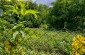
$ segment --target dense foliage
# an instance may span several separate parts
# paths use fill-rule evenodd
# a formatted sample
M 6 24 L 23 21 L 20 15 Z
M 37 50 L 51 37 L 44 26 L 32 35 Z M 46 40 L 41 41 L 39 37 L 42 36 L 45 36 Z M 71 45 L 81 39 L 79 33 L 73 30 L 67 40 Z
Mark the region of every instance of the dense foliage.
M 78 29 L 84 29 L 85 28 L 85 24 L 84 23 L 85 23 L 85 10 L 84 9 L 85 9 L 85 1 L 84 0 L 56 0 L 56 2 L 53 3 L 53 8 L 51 9 L 51 11 L 50 11 L 50 17 L 48 18 L 51 27 L 53 27 L 53 28 L 62 29 L 64 28 L 64 29 L 76 30 L 77 29 L 78 30 Z M 50 18 L 50 19 L 49 19 Z
M 63 29 L 76 30 L 81 30 L 85 28 L 85 10 L 84 12 L 85 6 L 85 1 L 83 0 L 78 0 L 80 1 L 76 0 L 58 0 L 52 3 L 53 7 L 49 7 L 45 5 L 41 5 L 43 4 L 39 5 L 37 4 L 32 2 L 32 1 L 29 0 L 25 2 L 26 1 L 22 2 L 24 1 L 19 1 L 17 4 L 17 0 L 13 0 L 9 2 L 10 1 L 4 2 L 4 0 L 1 0 L 1 1 L 0 5 L 1 4 L 0 8 L 1 6 L 0 12 L 4 14 L 1 14 L 1 18 L 2 18 L 11 23 L 11 24 L 23 22 L 21 23 L 26 27 L 33 27 L 31 28 L 40 27 L 47 28 L 47 27 L 59 29 Z M 36 16 L 36 12 L 37 14 L 39 16 Z M 32 15 L 33 13 L 34 15 L 34 16 Z M 34 10 L 36 11 L 31 11 Z M 29 13 L 31 14 L 28 14 Z M 36 18 L 38 19 L 35 19 Z
M 20 1 L 16 0 L 9 0 L 11 1 L 5 0 L 0 0 L 0 55 L 57 55 L 55 54 L 62 55 L 84 55 L 85 53 L 85 37 L 77 34 L 80 34 L 85 35 L 77 31 L 78 30 L 82 31 L 85 30 L 85 1 L 83 0 L 56 0 L 56 1 L 52 3 L 53 7 L 50 7 L 46 5 L 40 4 L 39 6 L 38 4 L 34 2 L 34 4 L 31 0 L 23 1 L 25 0 Z M 76 31 L 75 32 L 71 32 L 71 30 L 76 30 Z M 78 35 L 75 37 L 73 36 Z M 59 30 L 56 30 L 57 29 Z M 63 31 L 64 30 L 66 31 Z

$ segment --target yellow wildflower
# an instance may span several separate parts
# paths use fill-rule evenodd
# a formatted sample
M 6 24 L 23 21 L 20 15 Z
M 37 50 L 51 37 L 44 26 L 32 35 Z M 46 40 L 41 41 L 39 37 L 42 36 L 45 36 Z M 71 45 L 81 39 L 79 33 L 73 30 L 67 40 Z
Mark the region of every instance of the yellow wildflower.
M 8 41 L 4 41 L 4 48 L 6 52 L 10 52 L 11 47 L 9 42 Z
M 77 52 L 75 52 L 75 55 L 81 55 Z
M 72 49 L 73 51 L 72 50 L 73 55 L 80 55 L 84 53 L 85 53 L 85 37 L 80 35 L 77 35 L 77 36 L 73 38 L 72 43 Z

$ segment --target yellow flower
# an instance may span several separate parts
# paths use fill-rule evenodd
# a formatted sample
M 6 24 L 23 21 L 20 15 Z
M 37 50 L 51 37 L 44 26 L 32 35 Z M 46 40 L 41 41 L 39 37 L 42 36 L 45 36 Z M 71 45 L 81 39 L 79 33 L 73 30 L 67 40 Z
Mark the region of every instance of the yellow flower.
M 81 55 L 77 52 L 75 52 L 75 55 Z
M 73 52 L 72 50 L 73 55 L 79 55 L 83 53 L 85 53 L 85 37 L 80 35 L 77 35 L 77 36 L 73 38 L 72 42 L 71 46 L 72 44 L 72 48 Z
M 8 41 L 4 41 L 4 48 L 6 52 L 10 52 L 11 47 L 9 42 Z
M 85 53 L 85 46 L 82 46 L 80 50 L 80 52 Z

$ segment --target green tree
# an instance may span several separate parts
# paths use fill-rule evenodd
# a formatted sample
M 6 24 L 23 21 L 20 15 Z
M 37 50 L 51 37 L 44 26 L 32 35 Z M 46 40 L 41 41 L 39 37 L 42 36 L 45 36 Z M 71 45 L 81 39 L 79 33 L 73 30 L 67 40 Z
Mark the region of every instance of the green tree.
M 38 10 L 40 12 L 39 16 L 40 26 L 43 27 L 47 26 L 47 19 L 49 12 L 49 7 L 46 5 L 40 4 Z
M 58 28 L 61 29 L 66 28 L 72 30 L 74 30 L 84 28 L 84 26 L 85 18 L 84 20 L 85 14 L 85 9 L 84 11 L 85 7 L 85 1 L 83 0 L 57 0 L 57 1 L 53 3 L 53 7 L 51 11 L 50 12 L 50 17 L 51 15 L 50 21 L 50 25 L 57 28 L 58 30 Z

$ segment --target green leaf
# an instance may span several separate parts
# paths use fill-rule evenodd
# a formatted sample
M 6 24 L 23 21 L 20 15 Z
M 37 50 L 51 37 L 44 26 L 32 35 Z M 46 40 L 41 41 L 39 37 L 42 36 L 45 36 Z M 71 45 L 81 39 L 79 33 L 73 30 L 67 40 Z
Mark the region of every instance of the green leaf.
M 38 18 L 36 14 L 39 13 L 38 11 L 34 10 L 27 10 L 26 12 L 25 10 L 25 15 L 29 14 L 33 14 L 36 19 Z

